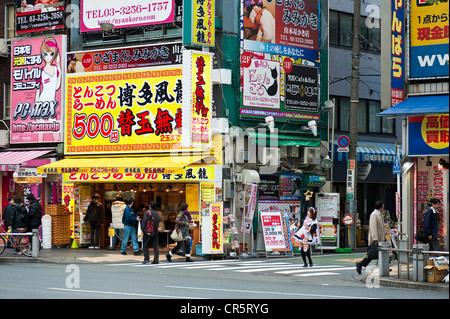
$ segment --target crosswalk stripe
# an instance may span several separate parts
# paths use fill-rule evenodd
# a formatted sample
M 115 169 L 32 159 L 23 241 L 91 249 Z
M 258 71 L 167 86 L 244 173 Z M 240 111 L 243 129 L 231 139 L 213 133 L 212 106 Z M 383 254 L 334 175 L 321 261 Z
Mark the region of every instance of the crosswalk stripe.
M 346 270 L 355 269 L 355 267 L 338 267 L 322 269 L 325 267 L 321 266 L 321 267 L 315 268 L 309 268 L 293 270 L 289 270 L 276 272 L 278 274 L 292 274 L 308 272 L 314 272 L 326 270 L 330 271 L 335 270 Z
M 329 272 L 319 272 L 315 273 L 310 273 L 294 275 L 296 277 L 301 277 L 318 276 L 335 275 L 339 275 L 339 273 Z

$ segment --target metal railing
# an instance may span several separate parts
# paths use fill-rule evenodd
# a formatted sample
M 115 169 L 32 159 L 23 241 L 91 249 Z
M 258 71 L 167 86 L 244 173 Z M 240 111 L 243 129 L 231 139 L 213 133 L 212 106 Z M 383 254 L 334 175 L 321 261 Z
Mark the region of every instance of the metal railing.
M 0 233 L 0 236 L 32 236 L 32 241 L 31 245 L 32 253 L 29 257 L 33 257 L 35 258 L 39 256 L 40 245 L 39 234 L 39 230 L 37 229 L 33 229 L 32 232 L 22 233 Z

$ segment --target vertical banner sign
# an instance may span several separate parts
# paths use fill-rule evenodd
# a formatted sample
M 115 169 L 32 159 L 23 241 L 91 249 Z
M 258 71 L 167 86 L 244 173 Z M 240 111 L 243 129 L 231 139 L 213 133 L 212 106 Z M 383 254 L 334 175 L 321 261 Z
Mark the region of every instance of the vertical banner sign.
M 62 67 L 65 63 L 66 36 L 49 36 L 51 37 L 34 38 L 23 40 L 13 41 L 11 45 L 11 121 L 10 140 L 11 144 L 32 143 L 49 143 L 62 142 L 62 132 L 63 94 L 64 86 L 62 85 L 63 75 Z
M 211 220 L 211 254 L 223 254 L 223 246 L 222 242 L 223 232 L 223 226 L 222 222 L 223 212 L 223 202 L 215 202 L 210 205 L 211 214 L 210 212 Z
M 245 184 L 244 203 L 244 212 L 241 229 L 241 233 L 250 234 L 253 221 L 254 214 L 256 206 L 256 201 L 258 188 L 258 184 L 248 183 Z
M 183 44 L 190 46 L 202 46 L 215 47 L 215 0 L 184 0 L 183 5 Z
M 414 156 L 448 156 L 449 152 L 449 114 L 436 114 L 432 115 L 413 117 L 409 117 L 408 122 L 408 143 L 409 155 Z
M 391 83 L 391 106 L 395 106 L 404 100 L 404 86 L 405 62 L 404 45 L 405 41 L 404 32 L 404 21 L 405 13 L 403 0 L 392 0 L 392 6 L 391 45 L 391 60 L 392 64 Z
M 449 77 L 449 2 L 435 1 L 429 3 L 425 0 L 415 0 L 411 2 L 411 31 L 410 78 L 445 76 Z
M 354 194 L 355 188 L 355 167 L 356 161 L 354 160 L 348 160 L 347 173 L 347 179 L 346 183 L 347 187 L 347 199 L 349 200 L 353 200 L 354 198 L 355 192 Z
M 183 121 L 182 132 L 182 143 L 183 147 L 212 147 L 212 142 L 211 122 L 212 118 L 212 79 L 213 57 L 215 55 L 205 52 L 184 50 L 183 53 L 183 100 L 182 117 Z

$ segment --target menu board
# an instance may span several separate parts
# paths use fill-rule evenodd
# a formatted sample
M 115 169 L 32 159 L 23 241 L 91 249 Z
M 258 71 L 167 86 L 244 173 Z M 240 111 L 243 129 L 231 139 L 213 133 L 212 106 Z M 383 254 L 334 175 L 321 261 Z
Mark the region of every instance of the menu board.
M 329 217 L 336 218 L 339 216 L 339 193 L 317 193 L 316 196 L 316 203 L 317 207 L 318 219 L 321 220 L 325 217 Z

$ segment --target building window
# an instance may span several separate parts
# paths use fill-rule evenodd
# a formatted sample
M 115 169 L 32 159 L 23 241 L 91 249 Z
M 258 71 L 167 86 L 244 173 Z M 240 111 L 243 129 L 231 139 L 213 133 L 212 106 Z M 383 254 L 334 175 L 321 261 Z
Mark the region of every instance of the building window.
M 350 14 L 340 12 L 339 15 L 339 45 L 342 46 L 346 46 L 351 47 L 352 45 L 352 26 L 353 22 L 352 15 Z
M 380 107 L 380 102 L 378 101 L 369 101 L 368 108 L 369 106 L 369 133 L 381 133 L 381 119 L 377 114 L 381 112 Z
M 8 120 L 10 119 L 11 103 L 11 99 L 10 84 L 8 83 L 4 83 L 3 88 L 3 95 L 4 99 L 3 104 L 3 118 L 4 120 Z

